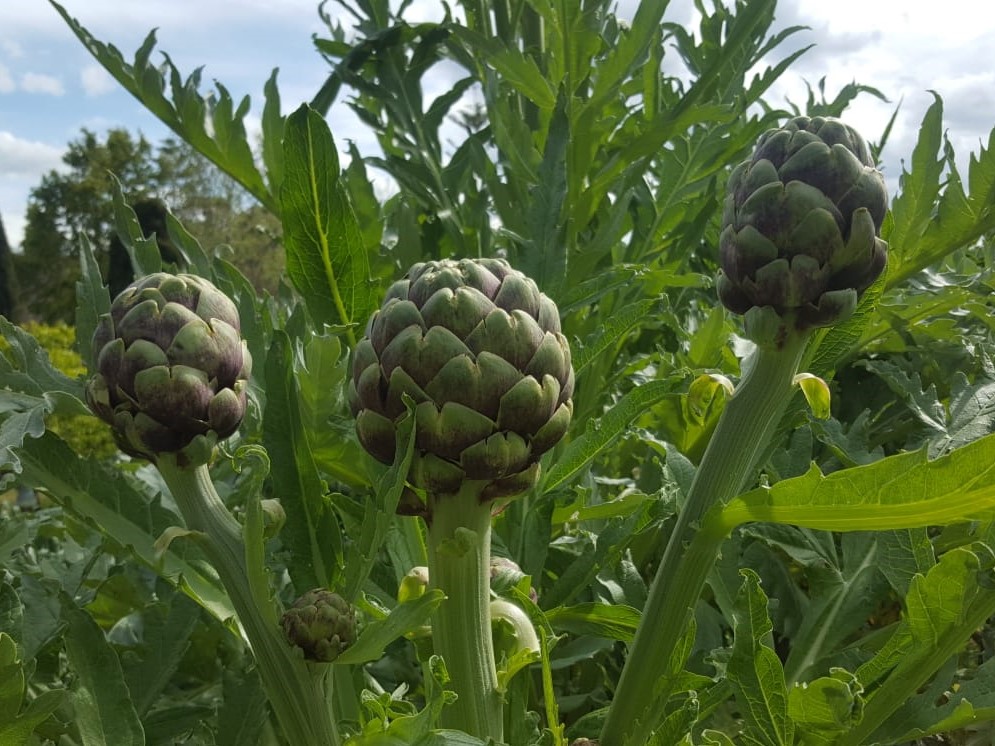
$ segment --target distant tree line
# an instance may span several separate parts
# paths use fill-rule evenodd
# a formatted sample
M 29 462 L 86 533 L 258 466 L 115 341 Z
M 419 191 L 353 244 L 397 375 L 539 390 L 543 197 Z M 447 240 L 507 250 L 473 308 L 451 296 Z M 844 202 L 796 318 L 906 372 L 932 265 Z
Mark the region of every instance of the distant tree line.
M 180 255 L 170 241 L 166 227 L 167 210 L 173 213 L 207 250 L 226 245 L 225 254 L 260 289 L 274 290 L 284 269 L 279 220 L 187 144 L 170 138 L 155 146 L 125 129 L 115 128 L 101 136 L 86 129 L 70 143 L 62 159 L 66 169 L 48 172 L 30 192 L 21 252 L 14 252 L 0 224 L 0 314 L 16 321 L 33 320 L 49 323 L 74 321 L 75 283 L 79 276 L 79 245 L 83 234 L 90 240 L 112 294 L 119 292 L 133 279 L 129 256 L 114 231 L 112 200 L 116 177 L 146 236 L 155 235 L 165 262 L 179 265 Z
M 16 319 L 18 314 L 16 308 L 16 288 L 13 264 L 13 252 L 8 240 L 1 215 L 0 216 L 0 314 L 10 319 Z

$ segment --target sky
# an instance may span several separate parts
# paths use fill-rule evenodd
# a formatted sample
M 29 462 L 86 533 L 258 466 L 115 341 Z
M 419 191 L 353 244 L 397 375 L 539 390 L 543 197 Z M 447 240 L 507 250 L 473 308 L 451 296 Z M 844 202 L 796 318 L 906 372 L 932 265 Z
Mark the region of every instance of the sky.
M 816 45 L 796 62 L 767 98 L 777 105 L 789 100 L 804 104 L 807 82 L 814 85 L 825 76 L 828 95 L 853 81 L 879 88 L 887 102 L 866 95 L 858 98 L 843 118 L 871 140 L 876 142 L 897 106 L 899 114 L 881 161 L 891 190 L 912 152 L 920 122 L 937 91 L 944 99 L 944 127 L 965 171 L 969 154 L 987 143 L 995 121 L 995 19 L 986 0 L 778 0 L 776 27 L 808 26 L 775 50 L 771 63 L 801 46 Z M 125 127 L 156 143 L 171 133 L 99 67 L 46 0 L 0 0 L 0 214 L 12 245 L 21 244 L 28 194 L 46 172 L 59 168 L 68 141 L 78 138 L 82 127 L 100 133 L 112 127 Z M 115 45 L 129 62 L 150 29 L 157 28 L 158 52 L 167 52 L 184 76 L 202 64 L 205 85 L 220 80 L 237 99 L 248 93 L 254 103 L 246 126 L 257 131 L 263 85 L 273 68 L 278 68 L 282 104 L 287 114 L 312 96 L 327 76 L 328 67 L 313 48 L 312 35 L 328 36 L 313 0 L 64 0 L 63 6 L 99 40 Z M 376 143 L 344 106 L 336 105 L 328 119 L 340 149 L 352 139 L 363 153 L 375 153 Z M 664 20 L 687 25 L 695 20 L 692 0 L 671 0 Z M 414 0 L 405 17 L 412 21 L 438 18 L 440 0 Z M 334 0 L 325 7 L 349 29 L 352 20 Z M 618 0 L 618 16 L 630 19 L 638 0 Z M 440 76 L 427 96 L 444 92 L 451 81 Z

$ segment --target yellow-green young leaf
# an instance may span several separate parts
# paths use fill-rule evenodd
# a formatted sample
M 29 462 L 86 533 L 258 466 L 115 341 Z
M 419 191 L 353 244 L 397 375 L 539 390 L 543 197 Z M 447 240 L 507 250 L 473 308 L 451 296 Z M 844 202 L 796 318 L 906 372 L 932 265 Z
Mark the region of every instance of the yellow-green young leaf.
M 727 530 L 746 522 L 758 521 L 793 524 L 802 527 L 838 531 L 890 530 L 957 523 L 995 511 L 995 435 L 989 435 L 933 460 L 928 460 L 926 449 L 895 455 L 866 465 L 841 470 L 825 476 L 814 466 L 804 475 L 753 490 L 733 499 L 721 510 L 706 520 L 713 528 Z
M 799 386 L 814 416 L 819 419 L 829 419 L 830 413 L 831 397 L 829 387 L 825 381 L 812 373 L 798 373 L 794 378 L 794 383 Z
M 352 326 L 365 323 L 375 306 L 375 285 L 371 282 L 368 260 L 359 226 L 345 190 L 339 180 L 340 170 L 336 148 L 328 125 L 320 115 L 304 104 L 287 119 L 284 135 L 284 179 L 280 194 L 281 211 L 287 255 L 287 272 L 295 286 L 301 293 L 316 324 Z M 351 343 L 355 343 L 355 333 L 351 327 L 346 333 Z
M 717 394 L 723 393 L 727 396 L 732 396 L 734 392 L 734 386 L 729 378 L 722 374 L 701 374 L 691 384 L 688 395 L 688 405 L 690 413 L 695 419 L 698 424 L 703 422 Z
M 863 710 L 862 686 L 853 674 L 841 668 L 830 668 L 830 674 L 806 683 L 796 685 L 789 691 L 788 712 L 800 732 L 804 733 L 804 743 L 818 746 L 842 743 L 839 737 L 846 734 L 861 719 Z

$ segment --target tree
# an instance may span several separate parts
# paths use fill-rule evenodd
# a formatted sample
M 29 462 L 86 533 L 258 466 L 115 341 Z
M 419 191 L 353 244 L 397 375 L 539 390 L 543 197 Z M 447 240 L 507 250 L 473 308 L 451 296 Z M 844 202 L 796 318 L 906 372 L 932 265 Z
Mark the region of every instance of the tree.
M 81 235 L 90 240 L 113 293 L 123 288 L 134 277 L 128 255 L 114 234 L 112 199 L 118 188 L 135 211 L 145 236 L 155 235 L 165 262 L 179 266 L 180 255 L 170 241 L 166 225 L 166 211 L 174 213 L 209 251 L 225 243 L 234 247 L 226 257 L 244 269 L 259 289 L 274 289 L 282 272 L 279 220 L 253 203 L 248 193 L 185 143 L 168 139 L 158 146 L 121 128 L 109 130 L 103 138 L 85 128 L 78 139 L 70 142 L 63 160 L 68 169 L 48 172 L 30 194 L 22 256 L 15 258 L 20 276 L 33 278 L 21 294 L 29 316 L 46 321 L 72 321 L 75 304 L 74 285 L 79 273 L 77 257 Z
M 0 216 L 0 315 L 16 321 L 17 313 L 17 305 L 16 282 L 13 265 L 12 252 L 4 227 L 1 214 Z

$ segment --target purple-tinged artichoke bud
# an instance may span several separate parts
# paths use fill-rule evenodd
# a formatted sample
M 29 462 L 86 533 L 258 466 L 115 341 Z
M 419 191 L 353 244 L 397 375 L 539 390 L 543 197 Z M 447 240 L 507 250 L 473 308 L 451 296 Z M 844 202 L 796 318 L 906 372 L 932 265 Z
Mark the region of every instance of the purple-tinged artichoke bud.
M 500 596 L 519 584 L 526 575 L 519 565 L 509 558 L 498 556 L 492 556 L 490 560 L 490 586 L 492 591 Z M 531 600 L 535 603 L 538 598 L 536 590 L 530 585 L 528 593 Z
M 389 289 L 382 307 L 371 318 L 364 337 L 354 351 L 349 396 L 360 442 L 376 459 L 389 464 L 394 460 L 396 425 L 407 412 L 402 398 L 406 393 L 415 403 L 416 448 L 408 478 L 409 484 L 436 495 L 456 494 L 465 479 L 487 482 L 480 499 L 488 500 L 520 494 L 537 482 L 540 457 L 563 437 L 571 420 L 574 377 L 568 343 L 561 332 L 557 307 L 530 279 L 500 258 L 419 263 Z M 404 502 L 406 512 L 419 512 L 419 506 Z
M 246 392 L 252 361 L 241 335 L 238 311 L 231 300 L 207 280 L 193 275 L 156 273 L 134 282 L 114 299 L 109 313 L 102 316 L 92 338 L 96 372 L 85 389 L 89 406 L 97 416 L 110 424 L 119 447 L 130 455 L 155 461 L 158 454 L 179 453 L 189 465 L 205 463 L 215 443 L 235 433 L 246 411 Z
M 888 245 L 878 236 L 889 202 L 882 174 L 876 170 L 866 143 L 856 131 L 834 118 L 798 117 L 779 128 L 763 133 L 751 158 L 736 167 L 729 179 L 720 244 L 721 272 L 718 279 L 718 294 L 727 309 L 747 316 L 748 336 L 751 309 L 772 309 L 783 326 L 800 330 L 832 325 L 851 315 L 861 295 L 885 269 Z
M 281 621 L 284 632 L 289 642 L 302 650 L 306 660 L 324 663 L 331 663 L 356 640 L 357 624 L 354 610 L 348 602 L 336 593 L 320 588 L 305 593 L 284 613 Z

